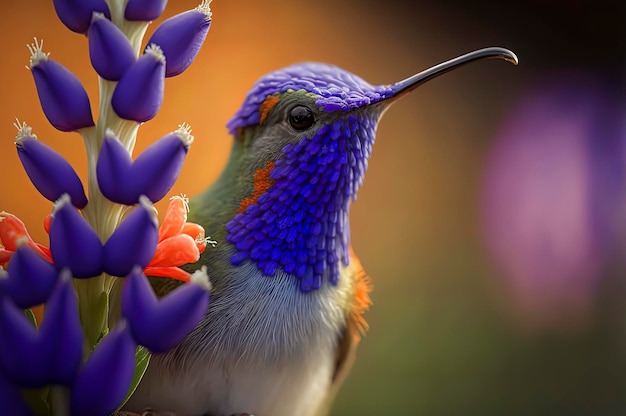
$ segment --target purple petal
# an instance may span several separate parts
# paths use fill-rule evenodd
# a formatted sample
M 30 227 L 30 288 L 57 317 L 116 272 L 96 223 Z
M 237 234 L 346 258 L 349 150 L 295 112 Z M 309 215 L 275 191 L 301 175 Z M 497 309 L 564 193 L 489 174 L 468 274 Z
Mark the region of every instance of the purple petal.
M 117 115 L 124 119 L 144 122 L 153 118 L 157 113 L 162 103 L 164 92 L 165 58 L 160 48 L 152 45 L 147 48 L 146 53 L 139 58 L 122 76 L 115 89 L 110 103 Z
M 39 192 L 47 199 L 54 202 L 64 193 L 68 193 L 72 199 L 72 204 L 78 208 L 84 208 L 88 202 L 81 181 L 75 171 L 63 156 L 31 135 L 24 137 L 19 134 L 16 140 L 16 148 L 21 162 L 31 181 Z
M 105 134 L 98 159 L 96 169 L 97 180 L 101 191 L 104 196 L 114 202 L 127 205 L 132 205 L 138 202 L 139 195 L 127 186 L 127 182 L 131 175 L 131 166 L 132 162 L 130 154 L 117 138 L 113 136 L 112 131 L 107 131 Z
M 162 353 L 171 349 L 181 342 L 198 324 L 205 314 L 209 303 L 209 295 L 206 289 L 197 284 L 190 283 L 180 286 L 166 296 L 162 300 L 158 301 L 148 280 L 140 270 L 136 269 L 127 277 L 122 294 L 122 314 L 128 320 L 133 336 L 137 342 L 154 353 Z
M 104 248 L 104 269 L 106 273 L 121 277 L 129 274 L 135 265 L 139 265 L 143 270 L 155 254 L 158 237 L 158 225 L 152 205 L 145 197 L 140 197 L 140 203 L 128 217 L 122 222 L 105 243 Z
M 70 271 L 66 269 L 61 272 L 60 280 L 46 305 L 43 321 L 40 328 L 40 337 L 47 354 L 47 384 L 71 384 L 75 377 L 82 361 L 83 343 L 83 334 L 78 313 L 77 297 L 74 291 Z
M 69 202 L 69 196 L 65 195 L 56 202 L 50 229 L 50 248 L 55 265 L 59 271 L 67 266 L 75 278 L 88 278 L 102 274 L 103 249 L 99 238 L 90 225 Z
M 45 375 L 46 358 L 42 351 L 42 344 L 37 330 L 31 323 L 22 311 L 5 296 L 0 296 L 0 370 L 9 380 L 23 387 L 30 387 L 35 388 L 43 386 L 46 382 Z
M 204 2 L 194 10 L 187 11 L 172 17 L 162 22 L 157 28 L 148 42 L 148 44 L 155 44 L 160 46 L 166 57 L 166 76 L 169 77 L 177 75 L 183 72 L 193 61 L 200 49 L 205 39 L 211 23 L 211 13 L 207 2 Z
M 9 276 L 4 279 L 0 279 L 0 287 L 12 300 L 19 308 L 26 309 L 44 303 L 50 295 L 56 284 L 58 275 L 56 268 L 51 264 L 45 260 L 30 247 L 24 245 L 19 247 L 9 262 L 7 270 Z
M 84 33 L 88 30 L 91 20 L 93 12 L 99 12 L 110 18 L 110 12 L 105 0 L 53 0 L 54 6 L 57 14 L 62 23 L 71 30 L 78 33 Z
M 113 23 L 100 13 L 94 13 L 92 22 L 88 31 L 88 36 L 90 57 L 92 65 L 98 74 L 104 79 L 116 81 L 120 79 L 125 71 L 135 62 L 135 55 L 132 47 L 126 35 Z
M 0 409 L 2 409 L 3 414 L 15 416 L 34 416 L 34 414 L 22 399 L 21 397 L 21 393 L 18 387 L 12 383 L 0 373 Z
M 124 15 L 125 20 L 132 21 L 149 21 L 157 19 L 161 15 L 165 8 L 168 0 L 128 0 L 125 10 Z
M 121 403 L 125 397 L 131 383 L 135 368 L 135 353 L 136 347 L 125 321 L 120 321 L 116 326 L 96 347 L 89 358 L 80 371 L 74 382 L 72 391 L 71 402 L 72 416 L 106 416 L 113 412 Z
M 132 167 L 132 174 L 127 178 L 129 187 L 133 188 L 137 194 L 145 194 L 151 201 L 156 202 L 162 199 L 170 190 L 176 181 L 181 170 L 189 147 L 193 140 L 189 128 L 184 125 L 177 131 L 167 135 L 155 142 L 137 157 Z
M 36 86 L 40 102 L 45 115 L 51 124 L 59 130 L 65 132 L 74 131 L 94 125 L 88 96 L 78 78 L 61 64 L 49 58 L 41 50 L 42 44 L 30 45 L 31 54 L 30 67 Z

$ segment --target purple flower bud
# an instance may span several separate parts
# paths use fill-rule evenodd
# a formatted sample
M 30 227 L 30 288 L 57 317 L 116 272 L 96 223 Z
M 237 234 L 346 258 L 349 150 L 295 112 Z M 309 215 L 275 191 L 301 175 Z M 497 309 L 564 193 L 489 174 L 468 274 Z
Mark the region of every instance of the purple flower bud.
M 149 147 L 132 162 L 127 150 L 116 138 L 105 136 L 101 149 L 96 169 L 99 186 L 104 196 L 115 202 L 127 205 L 138 203 L 140 195 L 146 195 L 150 201 L 156 202 L 160 200 L 168 193 L 178 177 L 188 150 L 194 139 L 189 125 L 181 124 L 179 129 L 163 137 Z
M 88 32 L 89 50 L 91 62 L 96 72 L 104 79 L 116 81 L 120 79 L 125 71 L 135 62 L 135 54 L 131 45 L 125 34 L 113 23 L 100 13 L 94 13 L 92 23 L 89 28 Z
M 144 122 L 153 118 L 157 113 L 162 103 L 164 94 L 165 58 L 161 49 L 155 45 L 149 45 L 145 52 L 123 75 L 119 81 L 112 95 L 111 104 L 118 116 L 124 119 Z
M 91 20 L 93 12 L 99 12 L 110 18 L 110 12 L 105 0 L 53 0 L 54 6 L 57 14 L 62 23 L 71 30 L 78 33 L 84 33 L 88 30 Z
M 64 157 L 53 149 L 37 139 L 36 135 L 32 134 L 32 129 L 23 122 L 20 126 L 19 121 L 14 125 L 18 128 L 18 132 L 15 143 L 19 158 L 29 178 L 39 192 L 47 199 L 54 202 L 64 193 L 68 193 L 71 198 L 72 204 L 78 208 L 84 208 L 88 202 L 81 181 L 72 166 L 66 161 Z
M 50 248 L 53 260 L 58 270 L 67 267 L 75 278 L 88 278 L 102 274 L 103 250 L 102 245 L 98 236 L 91 226 L 69 202 L 69 196 L 65 194 L 56 202 L 50 229 Z
M 34 416 L 34 414 L 22 399 L 21 397 L 21 393 L 18 387 L 12 383 L 0 373 L 0 408 L 4 414 L 15 416 Z
M 17 307 L 8 297 L 0 295 L 0 371 L 12 382 L 23 387 L 37 388 L 46 384 L 46 377 L 45 370 L 47 357 L 42 352 L 42 344 L 37 330 L 31 323 L 22 310 Z
M 138 156 L 133 165 L 133 174 L 130 179 L 136 189 L 146 195 L 150 200 L 155 202 L 160 200 L 168 193 L 178 177 L 188 150 L 194 138 L 191 134 L 191 129 L 189 125 L 183 123 L 177 130 L 163 137 L 154 143 Z
M 7 271 L 9 276 L 5 278 L 0 278 L 0 288 L 3 293 L 7 294 L 18 307 L 25 309 L 44 303 L 48 298 L 52 292 L 57 281 L 58 273 L 54 266 L 44 259 L 31 248 L 25 245 L 21 245 L 13 255 L 8 265 Z
M 71 400 L 71 414 L 77 416 L 106 416 L 113 412 L 121 403 L 125 397 L 131 383 L 135 368 L 135 353 L 136 347 L 125 321 L 120 321 L 112 330 L 96 347 L 78 374 L 73 384 Z
M 193 10 L 181 13 L 162 22 L 157 28 L 148 42 L 148 44 L 156 44 L 162 49 L 166 59 L 166 76 L 169 77 L 177 75 L 183 72 L 193 61 L 200 49 L 205 39 L 211 23 L 211 11 L 209 6 L 210 1 L 204 0 L 201 4 Z
M 71 384 L 75 377 L 82 361 L 83 341 L 83 334 L 78 313 L 77 297 L 73 288 L 71 276 L 68 269 L 64 269 L 61 273 L 59 281 L 54 291 L 46 304 L 44 316 L 39 332 L 43 349 L 45 350 L 47 367 L 46 376 L 47 384 Z
M 112 130 L 106 130 L 103 140 L 96 167 L 96 174 L 100 190 L 105 197 L 114 202 L 127 205 L 132 205 L 138 202 L 139 195 L 132 189 L 127 186 L 127 181 L 131 176 L 131 168 L 132 162 L 130 154 L 117 138 L 113 134 Z
M 140 203 L 117 228 L 105 243 L 104 248 L 104 271 L 112 275 L 121 277 L 129 274 L 135 265 L 145 268 L 155 254 L 158 237 L 158 224 L 152 204 L 143 196 L 139 198 Z
M 31 53 L 30 62 L 30 69 L 34 78 L 40 102 L 45 115 L 51 124 L 60 131 L 74 131 L 94 125 L 88 96 L 78 78 L 61 64 L 49 58 L 42 50 L 43 42 L 39 43 L 35 38 L 35 43 L 28 46 Z
M 124 15 L 125 20 L 132 21 L 150 21 L 158 18 L 164 10 L 168 0 L 128 0 L 125 10 Z
M 174 347 L 184 339 L 198 324 L 206 312 L 209 301 L 209 295 L 207 290 L 208 278 L 204 270 L 196 272 L 192 278 L 203 282 L 202 284 L 189 283 L 180 286 L 160 300 L 158 300 L 148 280 L 138 267 L 126 279 L 122 293 L 122 315 L 128 320 L 134 339 L 153 353 L 163 353 Z

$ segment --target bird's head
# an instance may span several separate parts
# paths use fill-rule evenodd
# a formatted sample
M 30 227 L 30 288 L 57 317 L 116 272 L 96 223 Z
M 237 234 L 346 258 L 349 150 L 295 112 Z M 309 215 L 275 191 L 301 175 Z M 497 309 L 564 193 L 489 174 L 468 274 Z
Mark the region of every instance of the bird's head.
M 349 259 L 349 234 L 348 213 L 350 204 L 362 183 L 374 141 L 378 121 L 389 105 L 424 82 L 461 65 L 478 59 L 495 57 L 517 62 L 514 53 L 502 48 L 487 48 L 458 57 L 391 85 L 373 86 L 359 77 L 332 65 L 317 63 L 296 64 L 268 74 L 259 79 L 247 95 L 244 102 L 227 126 L 236 139 L 227 171 L 232 179 L 229 185 L 239 188 L 234 193 L 238 212 L 226 223 L 227 240 L 236 249 L 231 261 L 234 266 L 251 260 L 265 275 L 273 275 L 279 270 L 299 277 L 299 288 L 305 292 L 319 288 L 325 280 L 336 285 L 342 263 L 347 266 Z

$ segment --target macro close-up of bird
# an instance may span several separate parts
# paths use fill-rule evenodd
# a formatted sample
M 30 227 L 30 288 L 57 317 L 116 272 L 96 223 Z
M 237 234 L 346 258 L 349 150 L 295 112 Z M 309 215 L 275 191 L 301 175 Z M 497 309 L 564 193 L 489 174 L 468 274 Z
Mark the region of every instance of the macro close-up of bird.
M 517 65 L 517 57 L 509 50 L 492 47 L 468 53 L 391 85 L 373 86 L 353 74 L 332 65 L 317 63 L 296 64 L 263 76 L 248 93 L 242 106 L 227 125 L 235 140 L 227 166 L 215 184 L 190 201 L 190 219 L 212 232 L 213 237 L 224 243 L 204 253 L 195 267 L 206 266 L 212 282 L 212 300 L 205 318 L 187 339 L 169 353 L 154 356 L 144 378 L 126 408 L 137 412 L 147 407 L 183 415 L 227 416 L 247 413 L 259 416 L 326 415 L 337 390 L 351 368 L 360 337 L 367 327 L 363 314 L 369 305 L 370 280 L 350 246 L 349 210 L 362 183 L 375 138 L 378 121 L 391 104 L 426 81 L 469 62 L 486 58 L 501 58 Z
M 0 29 L 4 42 L 0 112 L 0 191 L 0 413 L 18 416 L 320 416 L 385 415 L 500 416 L 619 415 L 626 411 L 626 261 L 626 126 L 623 122 L 623 50 L 617 48 L 624 6 L 613 2 L 508 2 L 319 0 L 315 2 L 236 0 L 32 0 L 28 2 L 0 2 Z

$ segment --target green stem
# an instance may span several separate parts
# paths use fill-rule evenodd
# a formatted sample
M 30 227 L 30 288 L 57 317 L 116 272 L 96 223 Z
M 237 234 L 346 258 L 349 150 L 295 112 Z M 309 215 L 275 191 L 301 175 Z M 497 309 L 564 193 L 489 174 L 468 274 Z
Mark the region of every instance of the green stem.
M 50 405 L 51 415 L 54 416 L 66 416 L 70 414 L 70 387 L 58 385 L 50 386 L 49 391 L 48 401 Z

